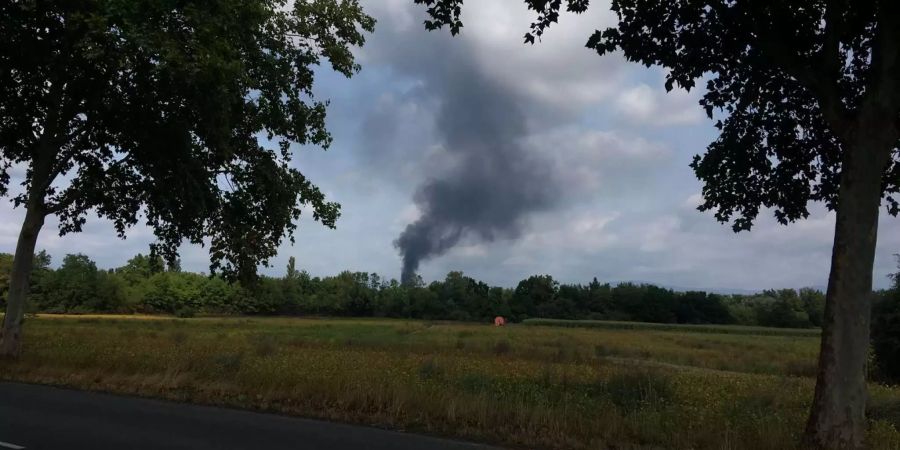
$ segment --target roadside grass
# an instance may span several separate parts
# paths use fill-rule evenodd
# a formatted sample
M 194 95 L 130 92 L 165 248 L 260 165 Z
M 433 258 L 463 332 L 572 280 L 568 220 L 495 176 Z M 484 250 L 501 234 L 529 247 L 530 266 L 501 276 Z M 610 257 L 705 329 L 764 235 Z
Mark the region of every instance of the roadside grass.
M 782 449 L 799 440 L 814 386 L 808 368 L 814 366 L 818 342 L 816 337 L 721 334 L 674 331 L 484 325 L 380 319 L 207 318 L 138 320 L 128 317 L 41 317 L 27 319 L 24 354 L 18 361 L 0 361 L 0 378 L 252 409 L 446 435 L 521 448 L 613 448 Z M 900 449 L 900 389 L 871 385 L 869 445 L 874 449 Z

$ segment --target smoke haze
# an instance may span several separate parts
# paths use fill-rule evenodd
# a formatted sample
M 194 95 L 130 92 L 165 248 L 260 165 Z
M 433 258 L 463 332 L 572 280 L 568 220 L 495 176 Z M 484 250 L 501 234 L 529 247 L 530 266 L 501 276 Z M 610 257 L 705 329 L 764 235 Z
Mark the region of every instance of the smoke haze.
M 449 162 L 417 189 L 414 200 L 421 213 L 419 219 L 407 226 L 395 243 L 402 256 L 402 282 L 413 282 L 420 264 L 425 260 L 442 255 L 465 238 L 487 243 L 499 239 L 513 239 L 520 236 L 528 214 L 551 207 L 558 196 L 558 184 L 550 163 L 523 149 L 521 141 L 528 133 L 526 119 L 512 93 L 493 82 L 477 70 L 468 67 L 444 78 L 439 90 L 440 104 L 435 126 Z

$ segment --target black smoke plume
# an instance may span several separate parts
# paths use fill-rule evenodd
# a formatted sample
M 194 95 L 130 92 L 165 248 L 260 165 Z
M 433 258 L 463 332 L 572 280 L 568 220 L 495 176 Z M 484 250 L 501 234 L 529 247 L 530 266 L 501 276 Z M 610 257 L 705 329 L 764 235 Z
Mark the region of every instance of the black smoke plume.
M 451 162 L 417 189 L 414 199 L 422 217 L 407 226 L 394 244 L 401 252 L 403 263 L 401 281 L 406 284 L 414 282 L 421 261 L 442 255 L 465 238 L 487 243 L 499 239 L 513 239 L 520 236 L 526 219 L 530 213 L 551 207 L 558 195 L 558 184 L 549 163 L 523 148 L 522 140 L 527 134 L 527 121 L 513 93 L 478 71 L 459 69 L 452 74 L 445 73 L 438 92 L 441 104 L 436 121 L 437 131 Z

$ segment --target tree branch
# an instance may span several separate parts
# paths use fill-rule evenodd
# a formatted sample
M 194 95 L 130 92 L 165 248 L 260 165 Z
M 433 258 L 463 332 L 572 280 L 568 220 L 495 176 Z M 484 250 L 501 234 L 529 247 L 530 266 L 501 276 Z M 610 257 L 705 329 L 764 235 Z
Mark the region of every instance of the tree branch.
M 59 136 L 60 123 L 63 119 L 61 112 L 64 95 L 62 86 L 58 83 L 52 83 L 48 95 L 47 113 L 41 135 L 35 146 L 35 157 L 32 164 L 31 185 L 28 194 L 28 202 L 44 211 L 44 197 L 57 175 L 54 169 L 55 161 L 62 143 Z
M 857 116 L 844 105 L 839 84 L 842 65 L 840 54 L 841 20 L 844 4 L 844 0 L 828 0 L 826 7 L 822 48 L 807 60 L 789 51 L 782 36 L 767 38 L 762 36 L 772 36 L 772 33 L 765 33 L 754 24 L 754 31 L 757 35 L 761 52 L 779 69 L 802 84 L 818 101 L 822 114 L 832 130 L 842 139 L 846 140 L 849 136 L 851 125 Z
M 870 71 L 872 77 L 868 82 L 865 96 L 863 100 L 863 108 L 867 109 L 866 115 L 891 120 L 891 126 L 897 127 L 898 116 L 900 112 L 900 54 L 900 7 L 895 1 L 888 0 L 879 3 L 878 14 L 878 23 L 872 53 L 872 61 Z
M 56 214 L 64 210 L 70 206 L 74 201 L 76 197 L 73 192 L 75 192 L 70 188 L 65 190 L 65 191 L 55 202 L 47 204 L 44 208 L 44 212 L 49 215 Z

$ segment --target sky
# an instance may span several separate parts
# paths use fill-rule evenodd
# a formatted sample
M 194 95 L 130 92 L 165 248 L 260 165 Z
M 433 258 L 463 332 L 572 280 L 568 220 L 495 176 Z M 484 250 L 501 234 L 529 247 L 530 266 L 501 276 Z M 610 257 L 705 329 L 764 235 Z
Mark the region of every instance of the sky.
M 532 274 L 550 274 L 562 282 L 611 281 L 651 282 L 671 287 L 736 291 L 826 285 L 835 217 L 820 205 L 812 205 L 810 218 L 785 227 L 764 210 L 752 231 L 737 233 L 699 210 L 701 184 L 687 165 L 716 137 L 716 131 L 697 103 L 700 91 L 664 91 L 664 71 L 628 62 L 619 54 L 600 57 L 583 46 L 593 30 L 613 24 L 614 18 L 600 1 L 586 15 L 566 15 L 533 46 L 521 42 L 533 17 L 520 0 L 465 3 L 462 34 L 452 38 L 447 30 L 427 32 L 422 24 L 426 12 L 409 0 L 364 0 L 362 5 L 378 22 L 365 47 L 354 52 L 363 70 L 349 80 L 325 67 L 317 70 L 316 97 L 330 100 L 327 122 L 335 140 L 329 150 L 297 146 L 293 163 L 343 209 L 335 231 L 323 227 L 308 216 L 301 219 L 294 244 L 286 242 L 262 274 L 281 275 L 290 256 L 314 276 L 328 276 L 344 270 L 373 272 L 400 279 L 403 261 L 397 243 L 411 255 L 425 281 L 440 279 L 453 269 L 494 285 L 511 286 Z M 110 223 L 93 218 L 78 235 L 57 236 L 53 218 L 48 219 L 38 243 L 58 263 L 66 253 L 85 253 L 105 269 L 121 266 L 136 253 L 146 253 L 153 234 L 143 226 L 131 229 L 126 240 L 117 239 Z M 897 269 L 893 254 L 900 253 L 900 220 L 882 213 L 874 275 L 875 287 L 888 287 L 887 275 Z M 23 213 L 4 200 L 0 206 L 0 252 L 13 252 Z M 181 250 L 183 269 L 206 272 L 209 264 L 207 249 L 186 244 Z

